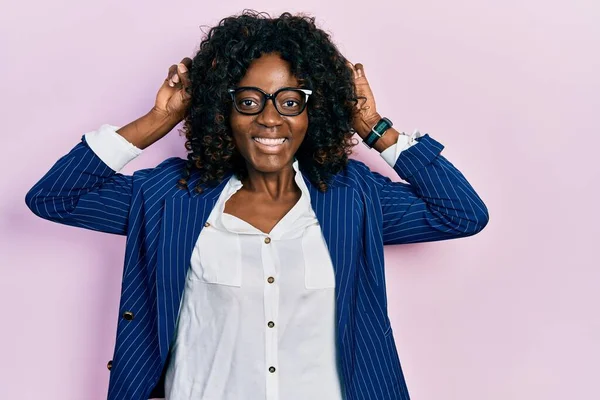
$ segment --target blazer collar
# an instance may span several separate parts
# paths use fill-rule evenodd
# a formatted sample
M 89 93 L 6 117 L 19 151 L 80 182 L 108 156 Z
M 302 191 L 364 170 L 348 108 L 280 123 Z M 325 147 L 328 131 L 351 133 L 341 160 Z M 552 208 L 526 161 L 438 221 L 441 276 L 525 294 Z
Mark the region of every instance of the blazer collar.
M 202 184 L 199 186 L 203 189 L 202 193 L 198 193 L 195 189 L 200 179 L 201 174 L 199 170 L 194 169 L 189 177 L 188 182 L 187 189 L 189 196 L 193 198 L 199 196 L 207 196 L 211 197 L 220 193 L 224 187 L 224 186 L 233 173 L 228 172 L 218 184 L 214 186 L 211 186 L 206 184 Z

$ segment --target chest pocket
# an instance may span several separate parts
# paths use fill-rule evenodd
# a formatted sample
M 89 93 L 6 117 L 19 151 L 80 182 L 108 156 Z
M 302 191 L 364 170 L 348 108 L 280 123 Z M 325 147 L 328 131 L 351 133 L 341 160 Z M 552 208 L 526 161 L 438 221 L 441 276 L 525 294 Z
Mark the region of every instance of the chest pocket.
M 306 228 L 306 232 L 302 239 L 303 252 L 305 264 L 305 285 L 306 289 L 326 289 L 335 287 L 335 276 L 334 269 L 329 251 L 326 243 L 324 239 L 319 225 L 315 224 Z
M 241 247 L 240 242 L 236 235 L 220 232 L 211 227 L 203 228 L 193 251 L 191 263 L 191 279 L 202 281 L 209 284 L 217 284 L 236 287 L 241 287 L 242 279 Z

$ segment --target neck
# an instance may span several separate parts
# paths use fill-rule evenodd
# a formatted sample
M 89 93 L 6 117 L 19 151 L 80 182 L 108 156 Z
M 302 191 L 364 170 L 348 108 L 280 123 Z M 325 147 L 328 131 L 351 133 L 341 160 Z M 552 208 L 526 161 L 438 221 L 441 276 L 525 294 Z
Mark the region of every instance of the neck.
M 274 200 L 276 200 L 290 193 L 296 193 L 299 189 L 295 182 L 295 171 L 291 163 L 280 170 L 272 172 L 266 172 L 258 171 L 250 166 L 247 166 L 248 174 L 247 178 L 242 181 L 244 190 L 262 195 L 265 195 Z

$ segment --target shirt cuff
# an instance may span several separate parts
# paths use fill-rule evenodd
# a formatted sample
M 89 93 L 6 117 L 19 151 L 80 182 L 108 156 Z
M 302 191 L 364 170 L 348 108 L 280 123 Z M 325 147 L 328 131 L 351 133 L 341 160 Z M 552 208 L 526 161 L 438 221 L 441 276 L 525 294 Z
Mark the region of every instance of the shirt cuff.
M 412 135 L 408 135 L 401 133 L 398 137 L 397 143 L 389 147 L 380 153 L 381 157 L 392 167 L 395 165 L 402 151 L 403 151 L 418 143 L 416 140 L 417 138 L 421 137 L 421 134 L 416 128 Z
M 120 171 L 126 164 L 141 154 L 143 150 L 138 148 L 115 131 L 121 128 L 108 124 L 104 124 L 97 130 L 84 134 L 86 142 L 95 154 L 107 165 L 116 172 Z

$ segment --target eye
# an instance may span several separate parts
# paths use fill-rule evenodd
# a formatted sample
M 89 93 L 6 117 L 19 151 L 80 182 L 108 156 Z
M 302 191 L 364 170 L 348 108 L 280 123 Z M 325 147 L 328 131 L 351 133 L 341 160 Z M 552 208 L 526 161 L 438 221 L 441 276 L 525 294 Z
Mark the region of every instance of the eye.
M 245 110 L 252 110 L 256 109 L 261 106 L 260 105 L 255 99 L 249 98 L 244 98 L 240 99 L 237 99 L 237 104 L 240 109 Z
M 283 110 L 284 109 L 289 112 L 294 113 L 298 111 L 303 108 L 305 101 L 303 93 L 296 90 L 284 90 L 279 92 L 277 96 L 277 103 L 279 108 Z
M 292 108 L 298 105 L 300 103 L 294 100 L 286 100 L 283 105 L 286 107 Z

